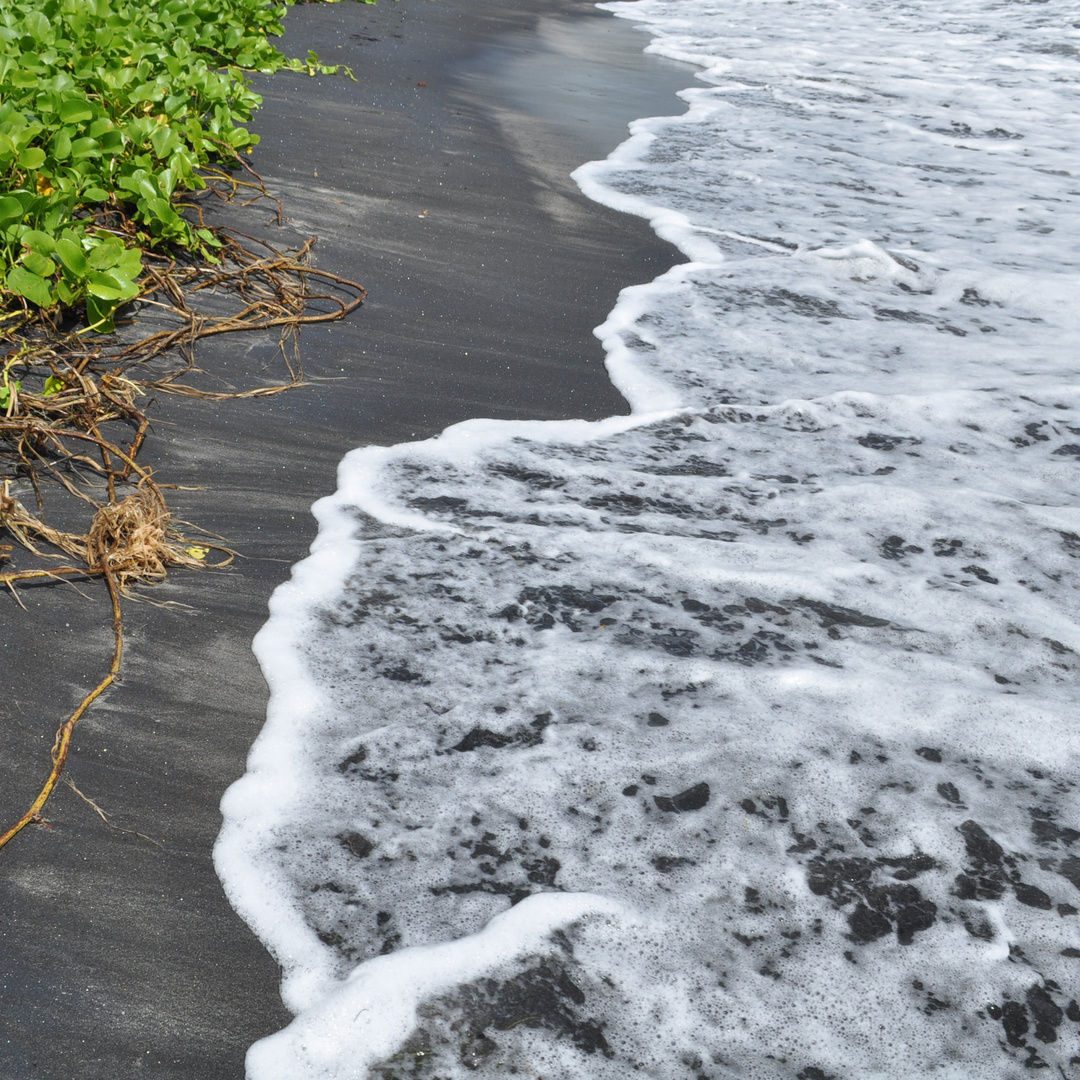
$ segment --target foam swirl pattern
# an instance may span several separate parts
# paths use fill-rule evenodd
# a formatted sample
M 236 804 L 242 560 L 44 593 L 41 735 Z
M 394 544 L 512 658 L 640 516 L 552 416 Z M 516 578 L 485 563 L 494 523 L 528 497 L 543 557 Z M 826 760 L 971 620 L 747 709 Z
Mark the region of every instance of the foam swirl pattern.
M 618 152 L 576 174 L 591 197 L 647 217 L 692 260 L 651 283 L 628 288 L 599 334 L 633 414 L 596 424 L 469 421 L 428 442 L 354 451 L 341 465 L 339 492 L 316 505 L 321 535 L 276 597 L 256 647 L 274 696 L 247 775 L 228 793 L 217 863 L 234 902 L 286 968 L 285 995 L 297 1021 L 250 1051 L 251 1080 L 492 1076 L 576 1080 L 1012 1078 L 1038 1067 L 1065 1078 L 1080 1067 L 1080 740 L 1076 721 L 1080 563 L 1079 12 L 1065 4 L 787 0 L 643 0 L 611 7 L 649 27 L 655 51 L 703 66 L 684 117 L 638 121 Z

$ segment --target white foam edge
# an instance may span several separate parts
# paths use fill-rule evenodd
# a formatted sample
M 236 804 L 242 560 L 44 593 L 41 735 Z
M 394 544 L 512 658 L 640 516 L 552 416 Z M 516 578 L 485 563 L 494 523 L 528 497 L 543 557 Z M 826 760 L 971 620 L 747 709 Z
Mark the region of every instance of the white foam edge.
M 681 48 L 680 43 L 686 38 L 671 29 L 680 27 L 682 20 L 670 20 L 666 31 L 661 31 L 656 23 L 649 0 L 606 0 L 595 4 L 597 8 L 610 12 L 617 17 L 635 22 L 635 28 L 653 35 L 653 41 L 642 50 L 648 54 L 660 56 L 703 68 L 700 78 L 719 77 L 724 73 L 730 61 L 718 54 L 703 51 L 700 46 L 693 44 L 690 49 Z M 742 89 L 751 88 L 743 85 Z
M 722 252 L 681 212 L 658 206 L 639 196 L 617 191 L 604 183 L 605 174 L 616 171 L 625 171 L 640 166 L 656 136 L 655 128 L 696 123 L 709 111 L 709 104 L 696 99 L 703 91 L 688 88 L 677 95 L 690 103 L 688 110 L 681 115 L 640 119 L 629 124 L 630 137 L 617 147 L 606 159 L 587 162 L 572 172 L 571 177 L 588 198 L 602 205 L 646 219 L 659 237 L 677 247 L 693 263 L 715 265 L 725 260 Z
M 222 800 L 223 825 L 214 849 L 214 864 L 232 906 L 260 937 L 283 969 L 282 997 L 286 1007 L 296 1014 L 312 1006 L 334 981 L 335 957 L 283 898 L 291 892 L 267 853 L 275 829 L 289 821 L 294 807 L 303 800 L 306 720 L 318 717 L 326 705 L 319 687 L 306 672 L 297 646 L 306 633 L 311 611 L 339 596 L 357 558 L 356 511 L 389 525 L 423 532 L 460 530 L 389 501 L 378 492 L 380 475 L 399 457 L 465 461 L 492 445 L 504 445 L 513 438 L 581 444 L 677 415 L 676 409 L 660 409 L 598 421 L 504 421 L 478 418 L 454 425 L 433 439 L 389 447 L 364 447 L 348 453 L 339 466 L 337 492 L 312 506 L 320 530 L 307 557 L 293 568 L 291 578 L 276 589 L 269 602 L 270 617 L 252 643 L 270 692 L 266 723 L 251 748 L 245 774 L 227 790 Z M 657 397 L 669 404 L 675 400 L 670 390 L 656 391 L 647 377 L 636 377 L 628 362 L 622 383 L 639 403 Z
M 369 1068 L 393 1055 L 418 1025 L 417 1006 L 427 998 L 474 980 L 497 967 L 540 949 L 554 931 L 587 916 L 624 916 L 625 908 L 606 897 L 581 893 L 542 893 L 531 896 L 491 920 L 480 932 L 445 943 L 407 948 L 366 961 L 284 1029 L 254 1044 L 248 1051 L 246 1062 L 249 1080 L 295 1080 L 299 1076 L 328 1080 L 367 1077 Z
M 594 332 L 603 345 L 610 379 L 630 405 L 631 414 L 597 421 L 510 421 L 479 418 L 453 425 L 432 439 L 386 447 L 363 447 L 348 453 L 339 466 L 337 492 L 313 504 L 319 531 L 308 556 L 294 567 L 289 581 L 276 588 L 269 602 L 270 617 L 252 643 L 270 692 L 266 721 L 249 754 L 246 773 L 227 790 L 220 803 L 224 822 L 214 849 L 214 865 L 231 904 L 283 968 L 281 998 L 302 1027 L 309 1012 L 337 991 L 336 957 L 289 904 L 290 886 L 273 862 L 269 837 L 290 820 L 290 812 L 303 798 L 306 718 L 316 719 L 325 705 L 317 685 L 308 677 L 295 644 L 304 636 L 309 612 L 340 594 L 357 556 L 356 511 L 388 525 L 424 532 L 461 530 L 390 501 L 378 492 L 380 475 L 399 457 L 465 461 L 484 449 L 516 438 L 580 445 L 673 417 L 685 409 L 680 393 L 637 363 L 620 332 L 633 325 L 657 290 L 678 289 L 685 274 L 723 259 L 717 248 L 705 239 L 695 245 L 696 230 L 683 215 L 627 199 L 603 187 L 598 175 L 604 162 L 593 162 L 573 174 L 588 198 L 647 218 L 658 233 L 692 258 L 697 251 L 705 262 L 680 264 L 651 282 L 623 289 L 610 316 Z M 630 125 L 631 137 L 611 154 L 614 168 L 639 158 L 653 138 L 646 120 Z M 519 905 L 491 922 L 489 928 L 523 906 Z M 354 975 L 365 969 L 373 960 L 362 963 Z

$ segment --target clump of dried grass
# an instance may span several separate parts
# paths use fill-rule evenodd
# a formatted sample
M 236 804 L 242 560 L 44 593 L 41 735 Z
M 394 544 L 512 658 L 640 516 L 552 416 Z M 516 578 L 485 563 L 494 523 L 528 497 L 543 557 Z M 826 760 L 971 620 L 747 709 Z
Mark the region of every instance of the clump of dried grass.
M 87 538 L 86 561 L 91 570 L 104 572 L 106 564 L 123 592 L 134 584 L 153 584 L 163 582 L 169 569 L 175 567 L 202 569 L 206 564 L 203 559 L 192 554 L 190 542 L 177 532 L 160 490 L 148 480 L 143 480 L 136 491 L 119 502 L 102 506 L 94 515 Z M 213 565 L 221 566 L 232 561 L 232 553 L 227 553 L 226 558 Z
M 145 477 L 134 492 L 122 499 L 97 507 L 86 534 L 77 534 L 54 529 L 28 511 L 23 504 L 10 495 L 6 480 L 0 498 L 0 524 L 28 550 L 43 557 L 60 557 L 42 551 L 38 545 L 45 543 L 71 557 L 73 565 L 54 566 L 45 571 L 25 571 L 0 575 L 0 581 L 11 586 L 20 580 L 59 575 L 111 576 L 122 595 L 130 595 L 133 586 L 158 584 L 166 580 L 169 569 L 178 567 L 201 569 L 228 565 L 235 555 L 226 548 L 211 544 L 194 544 L 177 530 L 161 492 L 149 477 Z M 205 557 L 208 549 L 222 552 L 223 558 L 208 564 Z

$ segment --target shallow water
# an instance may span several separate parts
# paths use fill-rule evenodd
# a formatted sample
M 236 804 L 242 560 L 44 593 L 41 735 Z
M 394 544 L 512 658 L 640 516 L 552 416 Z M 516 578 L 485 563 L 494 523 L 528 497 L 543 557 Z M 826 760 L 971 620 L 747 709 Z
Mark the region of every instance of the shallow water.
M 218 863 L 232 900 L 286 967 L 285 998 L 299 1018 L 248 1055 L 251 1078 L 420 1076 L 865 1078 L 1075 1075 L 1080 1061 L 1080 829 L 1076 703 L 1080 456 L 1077 136 L 1080 9 L 1058 4 L 645 0 L 611 7 L 649 26 L 657 53 L 703 66 L 685 116 L 634 123 L 629 143 L 575 175 L 591 197 L 647 217 L 693 261 L 627 291 L 599 333 L 633 415 L 596 424 L 469 421 L 428 442 L 355 451 L 343 462 L 338 493 L 316 505 L 321 532 L 312 554 L 277 593 L 256 647 L 274 695 L 248 774 L 228 793 Z

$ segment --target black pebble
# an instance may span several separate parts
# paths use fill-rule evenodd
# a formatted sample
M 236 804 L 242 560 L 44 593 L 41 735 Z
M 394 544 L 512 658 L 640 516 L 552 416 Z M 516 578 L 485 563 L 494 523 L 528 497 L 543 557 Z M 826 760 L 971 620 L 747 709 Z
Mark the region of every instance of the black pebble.
M 955 785 L 951 783 L 945 782 L 937 785 L 937 791 L 942 798 L 951 803 L 960 805 L 961 797 Z
M 710 789 L 708 783 L 702 782 L 672 797 L 662 796 L 654 796 L 654 801 L 658 809 L 665 812 L 687 812 L 701 809 L 708 803 L 710 796 Z
M 341 833 L 338 838 L 342 845 L 347 848 L 352 855 L 358 858 L 366 858 L 376 846 L 364 835 L 357 832 Z
M 1034 886 L 1020 882 L 1013 885 L 1016 898 L 1019 902 L 1028 906 L 1044 910 L 1050 910 L 1053 906 L 1052 900 L 1046 893 Z

